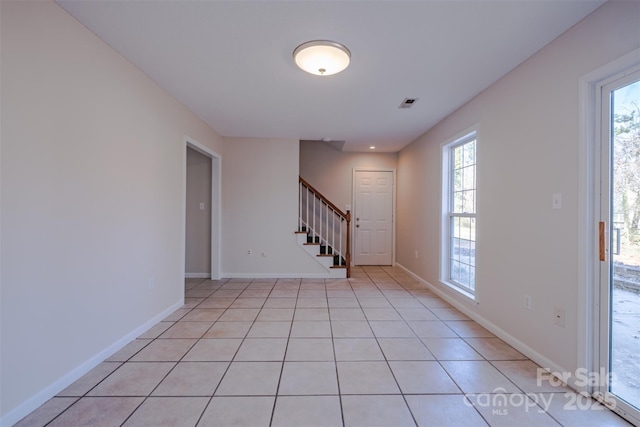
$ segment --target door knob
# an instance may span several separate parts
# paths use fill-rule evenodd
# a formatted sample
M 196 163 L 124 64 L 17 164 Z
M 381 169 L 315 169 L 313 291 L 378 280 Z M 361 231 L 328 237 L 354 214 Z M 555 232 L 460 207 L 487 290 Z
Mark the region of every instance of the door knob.
M 356 228 L 359 228 L 359 224 L 358 225 L 357 223 Z

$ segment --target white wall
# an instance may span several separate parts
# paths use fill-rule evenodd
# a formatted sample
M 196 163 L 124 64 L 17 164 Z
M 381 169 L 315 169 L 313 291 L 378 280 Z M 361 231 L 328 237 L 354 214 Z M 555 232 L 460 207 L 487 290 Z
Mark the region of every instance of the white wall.
M 297 245 L 294 233 L 297 229 L 298 201 L 299 141 L 290 139 L 246 138 L 224 138 L 225 152 L 222 162 L 222 204 L 223 208 L 222 227 L 223 250 L 222 257 L 222 269 L 224 277 L 311 277 L 326 274 L 325 270 Z M 247 254 L 248 249 L 252 251 L 252 255 Z
M 182 302 L 183 294 L 184 258 L 184 219 L 185 134 L 222 154 L 222 140 L 215 132 L 53 2 L 22 2 L 0 2 L 1 12 L 2 90 L 1 157 L 1 335 L 0 424 L 9 424 L 20 418 L 109 354 L 140 329 Z
M 370 168 L 391 169 L 397 167 L 398 153 L 354 152 L 342 152 L 326 144 L 313 141 L 300 141 L 300 176 L 319 191 L 340 209 L 345 210 L 345 205 L 352 204 L 353 182 L 353 168 Z
M 186 188 L 186 235 L 185 268 L 186 277 L 210 277 L 211 271 L 211 234 L 212 182 L 212 159 L 191 148 L 186 148 L 187 155 Z M 202 202 L 204 209 L 199 209 Z
M 465 299 L 453 294 L 456 300 L 530 349 L 529 356 L 571 371 L 577 369 L 578 291 L 587 284 L 578 282 L 579 152 L 579 81 L 580 77 L 640 46 L 640 3 L 610 1 L 399 153 L 398 180 L 398 262 L 432 284 L 439 284 L 439 240 L 441 185 L 440 144 L 464 131 L 478 126 L 477 279 L 479 305 L 467 304 Z M 566 326 L 561 328 L 553 324 L 552 312 L 554 304 L 566 310 Z M 562 192 L 562 210 L 551 210 L 552 193 Z M 533 297 L 532 311 L 523 309 L 524 293 Z M 420 258 L 414 259 L 414 250 L 419 250 Z

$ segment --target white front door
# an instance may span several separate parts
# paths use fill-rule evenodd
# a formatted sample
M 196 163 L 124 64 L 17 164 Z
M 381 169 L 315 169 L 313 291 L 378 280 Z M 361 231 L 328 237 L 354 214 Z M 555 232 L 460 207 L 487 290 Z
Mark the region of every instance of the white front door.
M 353 216 L 355 242 L 354 253 L 354 265 L 391 265 L 393 261 L 393 212 L 394 184 L 393 179 L 394 173 L 390 171 L 361 171 L 355 170 L 355 196 Z

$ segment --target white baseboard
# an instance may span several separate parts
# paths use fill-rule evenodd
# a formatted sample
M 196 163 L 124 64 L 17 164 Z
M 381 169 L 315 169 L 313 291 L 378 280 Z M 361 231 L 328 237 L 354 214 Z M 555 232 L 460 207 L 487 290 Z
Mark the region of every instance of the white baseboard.
M 328 272 L 326 273 L 222 273 L 222 277 L 227 278 L 236 278 L 259 279 L 287 278 L 332 278 Z
M 404 271 L 417 281 L 423 284 L 440 297 L 473 320 L 498 337 L 540 366 L 548 371 L 562 373 L 570 371 L 554 362 L 527 345 L 516 337 L 508 333 L 498 326 L 473 311 L 437 286 L 430 283 L 402 265 L 398 263 L 395 265 Z M 576 390 L 580 391 L 580 388 L 571 382 L 575 381 L 575 376 L 569 377 L 570 383 L 566 384 Z
M 200 278 L 207 279 L 211 278 L 211 273 L 185 273 L 185 278 L 189 279 L 194 278 Z
M 9 427 L 16 423 L 73 383 L 81 377 L 118 351 L 153 326 L 165 318 L 183 305 L 184 301 L 182 299 L 179 301 L 133 330 L 57 380 L 50 384 L 15 408 L 0 418 L 0 427 Z

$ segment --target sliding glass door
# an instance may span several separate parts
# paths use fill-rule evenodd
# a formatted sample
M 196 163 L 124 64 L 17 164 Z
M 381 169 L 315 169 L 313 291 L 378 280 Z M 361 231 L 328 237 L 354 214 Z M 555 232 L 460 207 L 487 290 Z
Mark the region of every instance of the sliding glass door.
M 640 423 L 640 198 L 640 70 L 611 80 L 600 86 L 599 106 L 601 111 L 600 152 L 600 192 L 599 254 L 600 264 L 598 309 L 599 321 L 597 365 L 598 371 L 608 373 L 596 384 L 597 391 L 607 395 L 607 399 L 618 412 L 636 424 Z

